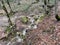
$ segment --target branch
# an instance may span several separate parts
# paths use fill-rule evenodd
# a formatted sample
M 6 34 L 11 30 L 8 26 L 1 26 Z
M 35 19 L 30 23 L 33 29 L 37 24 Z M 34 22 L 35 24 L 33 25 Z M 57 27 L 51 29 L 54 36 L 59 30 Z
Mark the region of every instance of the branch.
M 8 4 L 11 11 L 9 12 L 13 12 L 10 5 L 9 0 L 7 0 L 7 4 Z
M 3 6 L 2 6 L 4 11 L 5 11 L 7 15 L 6 15 L 8 18 L 9 25 L 13 26 L 12 25 L 12 22 L 11 22 L 9 14 L 4 4 L 3 0 L 1 1 Z

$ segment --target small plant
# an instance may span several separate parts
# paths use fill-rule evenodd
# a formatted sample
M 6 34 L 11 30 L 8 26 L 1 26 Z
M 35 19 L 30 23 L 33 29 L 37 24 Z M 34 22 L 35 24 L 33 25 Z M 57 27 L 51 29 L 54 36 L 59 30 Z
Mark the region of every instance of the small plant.
M 11 32 L 13 30 L 9 27 L 11 26 L 7 26 L 6 30 L 5 31 L 7 34 Z
M 27 24 L 28 20 L 28 17 L 24 16 L 25 17 L 21 17 L 21 21 L 26 24 Z
M 7 34 L 7 38 L 14 38 L 12 37 L 16 36 L 16 31 L 15 31 L 9 26 L 8 25 L 5 31 L 5 34 Z
M 57 13 L 55 16 L 55 17 L 57 21 L 60 21 L 60 17 Z
M 36 22 L 39 23 L 37 22 L 42 22 L 43 18 L 44 20 L 45 15 L 43 14 L 41 14 L 38 18 Z

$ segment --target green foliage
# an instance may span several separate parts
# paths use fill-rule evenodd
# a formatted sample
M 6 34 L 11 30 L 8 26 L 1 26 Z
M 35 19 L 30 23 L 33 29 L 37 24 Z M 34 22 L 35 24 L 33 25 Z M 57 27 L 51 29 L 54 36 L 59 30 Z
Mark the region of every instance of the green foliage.
M 7 26 L 6 31 L 5 29 L 5 34 L 6 34 L 8 35 L 5 37 L 9 38 L 7 37 L 12 38 L 16 36 L 16 29 L 15 31 L 14 26 Z
M 14 15 L 16 12 L 10 12 L 9 15 L 10 17 Z
M 24 36 L 25 35 L 21 35 L 20 38 L 25 39 L 26 35 Z
M 45 16 L 45 14 L 42 14 L 38 19 L 38 20 L 36 21 L 41 22 Z
M 40 20 L 42 20 L 45 16 L 46 15 L 41 15 Z
M 13 31 L 14 29 L 13 30 L 14 26 L 14 25 L 13 23 L 11 27 L 11 25 L 7 26 L 6 31 L 5 29 L 6 33 L 9 33 Z
M 57 13 L 55 16 L 55 17 L 57 21 L 60 21 L 60 17 Z
M 60 19 L 60 16 L 57 17 Z
M 27 23 L 28 21 L 28 17 L 24 16 L 25 17 L 21 17 L 21 21 L 24 23 Z
M 34 18 L 36 22 L 38 19 L 38 18 Z
M 11 26 L 7 26 L 6 30 L 4 31 L 7 33 L 9 33 L 13 30 L 9 27 Z

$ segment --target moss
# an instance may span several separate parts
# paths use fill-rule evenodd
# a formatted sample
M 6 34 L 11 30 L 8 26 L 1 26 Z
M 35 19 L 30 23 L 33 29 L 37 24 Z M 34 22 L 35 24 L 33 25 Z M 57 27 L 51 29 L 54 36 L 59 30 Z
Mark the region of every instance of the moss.
M 10 33 L 11 31 L 11 29 L 8 25 L 5 31 L 6 33 Z
M 11 25 L 7 26 L 7 27 L 5 31 L 7 33 L 9 33 L 13 31 L 14 29 L 13 30 L 14 26 L 14 25 L 13 23 L 11 27 Z
M 42 22 L 43 18 L 44 20 L 45 15 L 43 14 L 38 18 L 37 22 Z
M 60 16 L 57 17 L 60 19 Z
M 42 14 L 39 19 L 42 20 L 45 16 L 46 15 Z
M 26 24 L 28 21 L 28 17 L 24 16 L 25 17 L 21 17 L 21 21 Z

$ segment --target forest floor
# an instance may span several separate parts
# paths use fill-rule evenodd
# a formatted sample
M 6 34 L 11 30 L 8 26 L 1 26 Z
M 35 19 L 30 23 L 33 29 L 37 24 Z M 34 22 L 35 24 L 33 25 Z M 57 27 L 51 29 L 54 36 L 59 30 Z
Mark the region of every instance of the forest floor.
M 51 15 L 51 16 L 48 17 L 48 16 L 44 18 L 44 20 L 40 23 L 38 24 L 38 28 L 28 32 L 27 36 L 26 40 L 27 38 L 27 42 L 31 43 L 31 45 L 58 45 L 60 40 L 60 35 L 59 37 L 60 33 L 60 22 L 57 22 L 55 18 L 55 15 Z
M 60 21 L 58 22 L 56 21 L 55 16 L 56 15 L 51 14 L 53 15 L 47 16 L 45 17 L 43 21 L 38 24 L 38 28 L 27 32 L 27 37 L 25 41 L 26 44 L 21 44 L 24 45 L 60 45 Z M 7 25 L 6 23 L 5 25 Z M 5 45 L 4 43 L 3 45 Z M 2 43 L 2 42 L 1 41 L 1 43 Z
M 60 21 L 57 21 L 55 17 L 54 10 L 52 10 L 52 12 L 50 16 L 46 16 L 43 20 L 43 21 L 38 24 L 38 28 L 30 31 L 27 33 L 27 37 L 25 42 L 29 42 L 26 44 L 31 45 L 60 45 Z M 58 5 L 58 13 L 59 15 L 60 8 L 59 4 L 60 4 L 59 2 Z M 53 7 L 53 9 L 54 9 L 54 8 Z
M 50 16 L 45 16 L 45 17 L 42 22 L 39 22 L 38 27 L 37 29 L 34 29 L 34 30 L 30 30 L 27 32 L 27 34 L 26 34 L 26 39 L 25 39 L 24 44 L 20 44 L 20 45 L 60 45 L 60 21 L 58 23 L 55 17 L 54 10 L 52 12 Z M 15 15 L 28 15 L 28 13 L 26 14 L 26 13 L 22 13 L 21 11 L 20 14 L 19 13 L 16 13 Z M 3 43 L 2 41 L 0 41 L 1 44 L 0 45 L 5 45 L 6 42 Z M 59 2 L 59 4 L 58 4 L 58 10 L 60 10 L 60 6 L 59 6 L 60 2 Z M 2 20 L 0 19 L 0 24 L 2 24 Z M 4 17 L 3 16 L 1 17 L 3 19 Z M 8 22 L 7 23 L 5 23 L 7 26 Z M 4 30 L 3 28 L 2 30 Z M 7 22 L 7 19 L 6 19 Z M 54 8 L 53 8 L 54 9 Z M 59 13 L 59 12 L 58 12 Z M 15 16 L 16 17 L 16 16 Z M 19 17 L 19 16 L 18 16 Z M 2 17 L 3 17 L 3 18 Z M 13 19 L 14 20 L 14 19 Z M 3 21 L 4 21 L 4 20 Z M 2 26 L 3 26 L 3 25 Z M 1 29 L 0 29 L 1 30 Z M 18 45 L 19 45 L 19 44 Z

